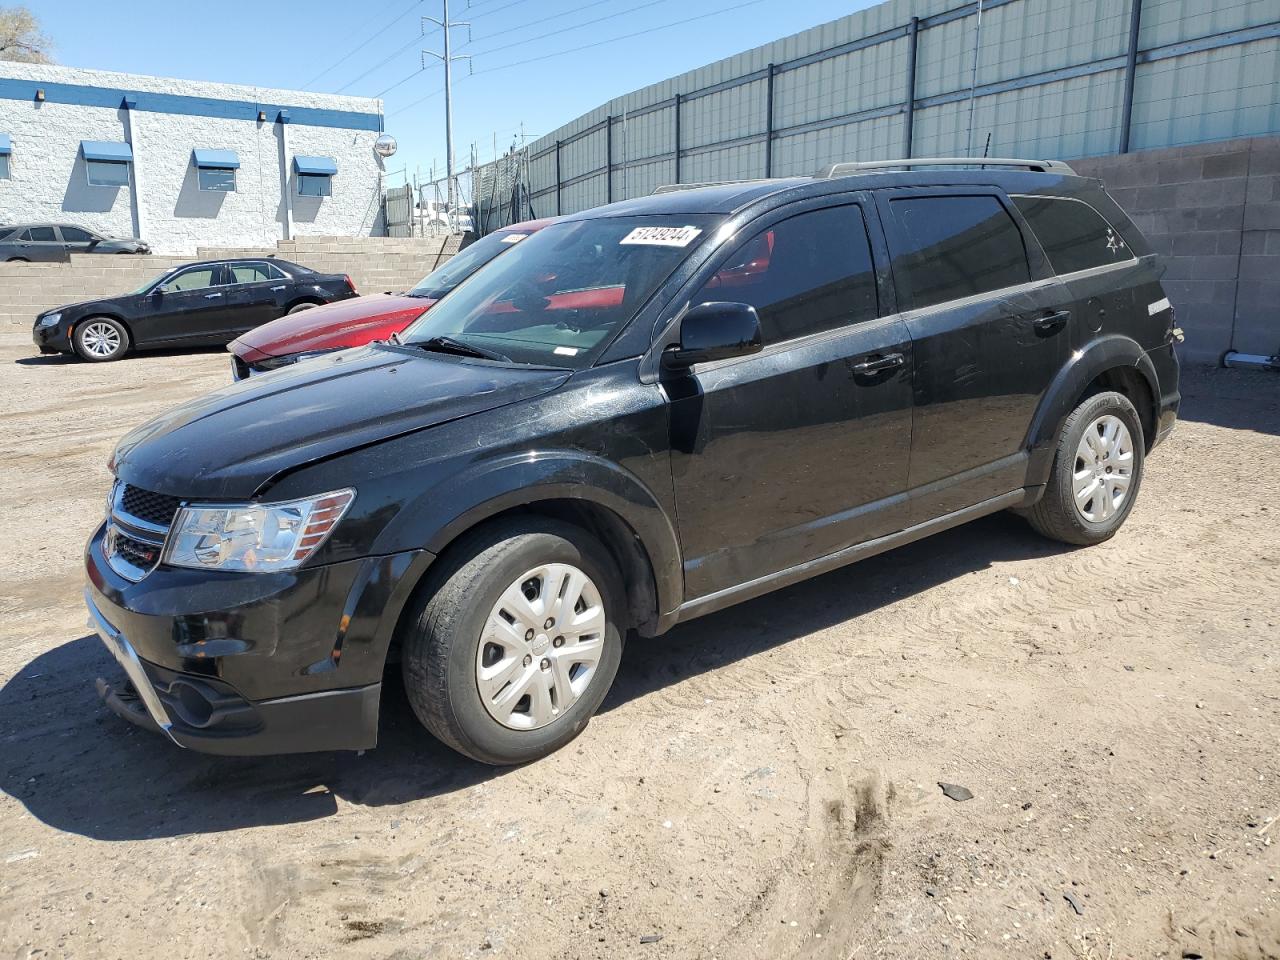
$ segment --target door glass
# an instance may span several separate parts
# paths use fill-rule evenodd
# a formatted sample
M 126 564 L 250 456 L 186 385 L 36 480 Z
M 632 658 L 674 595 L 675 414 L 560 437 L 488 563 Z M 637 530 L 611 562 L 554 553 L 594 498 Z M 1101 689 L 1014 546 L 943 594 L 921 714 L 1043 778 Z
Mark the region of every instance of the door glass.
M 214 278 L 218 268 L 214 267 L 205 267 L 187 271 L 176 276 L 164 285 L 165 289 L 172 291 L 184 291 L 195 290 L 214 286 Z
M 1011 216 L 995 196 L 937 196 L 890 200 L 890 208 L 905 238 L 906 248 L 893 250 L 893 271 L 900 298 L 918 308 L 1030 282 L 1030 272 L 1021 234 Z
M 1133 259 L 1133 255 L 1118 233 L 1088 204 L 1080 200 L 1035 196 L 1016 196 L 1012 198 L 1038 238 L 1055 272 L 1059 275 Z
M 231 281 L 238 284 L 265 281 L 273 278 L 267 265 L 260 263 L 245 263 L 241 264 L 230 264 L 234 279 Z
M 64 242 L 72 243 L 89 243 L 94 239 L 92 235 L 85 230 L 72 226 L 63 226 L 60 228 Z
M 27 241 L 38 242 L 56 242 L 56 239 L 53 228 L 47 227 L 33 227 L 27 230 L 23 235 L 22 239 Z
M 750 237 L 729 254 L 723 265 L 695 297 L 693 302 L 728 301 L 753 305 L 759 314 L 764 342 L 774 343 L 818 333 L 876 317 L 878 308 L 875 274 L 864 219 L 859 205 L 847 205 L 798 214 Z

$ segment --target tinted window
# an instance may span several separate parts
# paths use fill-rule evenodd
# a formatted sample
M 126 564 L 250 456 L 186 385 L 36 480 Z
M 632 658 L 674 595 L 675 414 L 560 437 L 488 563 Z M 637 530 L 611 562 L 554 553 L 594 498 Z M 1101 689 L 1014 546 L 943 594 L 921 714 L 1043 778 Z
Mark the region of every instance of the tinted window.
M 202 191 L 225 192 L 234 192 L 236 188 L 236 173 L 235 169 L 215 168 L 197 168 L 198 178 L 198 189 Z
M 56 242 L 56 239 L 53 228 L 45 226 L 46 227 L 34 227 L 30 228 L 22 235 L 22 239 L 27 241 L 42 242 Z
M 95 238 L 87 231 L 77 227 L 71 226 L 62 226 L 60 228 L 64 242 L 73 243 L 87 243 L 92 242 Z
M 0 154 L 0 179 L 10 179 L 10 154 Z
M 89 160 L 86 164 L 87 179 L 90 185 L 101 186 L 129 186 L 129 172 L 127 163 Z
M 1121 236 L 1088 204 L 1077 200 L 1016 195 L 1013 200 L 1035 233 L 1056 273 L 1064 274 L 1133 258 Z
M 878 304 L 871 252 L 861 209 L 855 204 L 800 214 L 780 222 L 741 243 L 699 293 L 694 302 L 723 301 L 750 303 L 758 311 L 765 343 L 774 343 L 817 333 L 876 317 Z
M 326 197 L 331 195 L 331 177 L 326 175 L 304 174 L 299 173 L 297 177 L 297 191 L 300 196 Z
M 484 265 L 499 255 L 511 249 L 517 243 L 522 241 L 527 234 L 515 232 L 492 233 L 474 242 L 434 270 L 408 292 L 410 296 L 439 299 Z
M 890 207 L 902 235 L 894 248 L 905 242 L 905 249 L 894 249 L 893 268 L 901 299 L 917 308 L 979 294 L 1029 282 L 1031 276 L 1021 235 L 1011 216 L 994 196 L 942 196 L 891 200 Z
M 167 290 L 182 291 L 200 289 L 214 285 L 214 277 L 217 272 L 218 268 L 214 267 L 205 267 L 187 271 L 176 276 L 164 285 Z
M 278 271 L 273 275 L 272 269 L 266 263 L 238 263 L 230 265 L 234 283 L 251 283 L 275 279 L 278 275 Z

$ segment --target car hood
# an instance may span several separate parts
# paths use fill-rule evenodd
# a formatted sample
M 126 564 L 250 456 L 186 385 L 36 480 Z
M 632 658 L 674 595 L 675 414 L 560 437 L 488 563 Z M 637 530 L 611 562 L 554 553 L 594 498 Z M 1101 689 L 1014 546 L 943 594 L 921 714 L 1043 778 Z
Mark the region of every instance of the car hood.
M 291 314 L 250 330 L 232 343 L 228 349 L 247 362 L 253 363 L 263 359 L 299 353 L 361 346 L 376 339 L 384 339 L 402 330 L 436 301 L 404 295 L 373 294 L 340 301 Z
M 103 309 L 118 305 L 123 306 L 125 301 L 138 299 L 132 294 L 125 294 L 117 296 L 81 301 L 62 305 L 42 311 L 40 315 L 56 312 L 63 313 L 71 313 L 83 311 L 87 309 Z
M 256 495 L 279 474 L 341 453 L 532 397 L 554 389 L 568 379 L 570 371 L 530 367 L 514 367 L 429 354 L 409 348 L 375 345 L 297 364 L 225 387 L 175 408 L 128 433 L 119 443 L 114 458 L 117 475 L 126 483 L 183 498 L 246 499 Z

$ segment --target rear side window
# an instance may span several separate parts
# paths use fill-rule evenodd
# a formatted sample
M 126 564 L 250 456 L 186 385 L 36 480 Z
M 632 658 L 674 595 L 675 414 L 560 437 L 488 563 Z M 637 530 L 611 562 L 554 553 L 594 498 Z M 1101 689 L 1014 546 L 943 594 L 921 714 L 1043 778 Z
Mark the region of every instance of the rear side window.
M 21 239 L 32 242 L 56 242 L 56 238 L 52 227 L 31 227 L 23 234 Z
M 995 196 L 938 196 L 891 200 L 889 205 L 899 229 L 893 252 L 893 270 L 900 297 L 916 308 L 977 295 L 1029 282 L 1030 272 L 1021 233 L 1010 215 Z
M 747 303 L 757 308 L 765 343 L 775 343 L 818 333 L 877 317 L 878 307 L 874 268 L 862 210 L 855 204 L 799 214 L 774 225 L 739 244 L 695 298 L 695 302 L 724 301 Z
M 283 276 L 280 272 L 270 265 L 265 263 L 236 263 L 230 265 L 234 283 L 252 283 L 278 279 Z
M 1132 259 L 1132 254 L 1121 237 L 1093 207 L 1080 200 L 1034 196 L 1013 196 L 1014 202 L 1038 238 L 1055 272 L 1060 275 Z

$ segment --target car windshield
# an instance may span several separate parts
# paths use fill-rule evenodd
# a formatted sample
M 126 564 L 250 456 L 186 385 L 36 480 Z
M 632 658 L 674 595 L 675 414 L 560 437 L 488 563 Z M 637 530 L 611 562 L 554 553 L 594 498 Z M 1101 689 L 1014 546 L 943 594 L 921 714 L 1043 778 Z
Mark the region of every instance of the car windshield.
M 515 231 L 504 231 L 491 234 L 474 242 L 429 274 L 408 292 L 409 296 L 438 300 L 451 291 L 480 268 L 524 239 L 530 233 Z
M 553 224 L 513 246 L 511 251 L 461 285 L 399 336 L 402 344 L 428 346 L 442 341 L 455 348 L 459 345 L 516 362 L 578 369 L 587 366 L 600 346 L 630 318 L 694 247 L 698 238 L 714 230 L 719 217 L 683 216 L 601 218 Z

